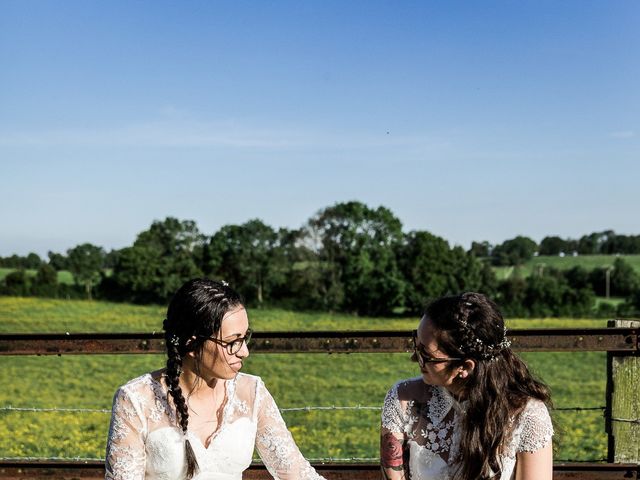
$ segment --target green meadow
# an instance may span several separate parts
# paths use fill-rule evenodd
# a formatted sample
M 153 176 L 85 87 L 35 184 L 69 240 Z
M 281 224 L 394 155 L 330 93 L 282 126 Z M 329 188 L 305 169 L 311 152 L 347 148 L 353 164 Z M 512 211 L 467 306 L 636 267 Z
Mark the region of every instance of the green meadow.
M 68 271 L 64 270 L 65 271 L 57 271 L 57 277 L 58 283 L 72 285 L 74 282 L 72 273 Z M 0 281 L 4 280 L 5 277 L 10 273 L 17 269 L 12 268 L 8 268 L 0 267 Z M 26 269 L 26 275 L 31 278 L 36 277 L 37 270 L 33 269 Z
M 557 256 L 542 256 L 534 257 L 520 266 L 516 267 L 511 266 L 497 267 L 492 267 L 498 279 L 505 279 L 514 276 L 527 277 L 533 273 L 537 273 L 546 268 L 553 268 L 561 270 L 567 270 L 577 266 L 590 270 L 597 268 L 602 268 L 611 267 L 617 258 L 621 258 L 631 265 L 638 274 L 640 274 L 640 255 L 586 255 L 572 256 L 568 255 L 563 257 Z
M 66 356 L 0 356 L 3 385 L 0 396 L 0 457 L 102 458 L 104 454 L 109 414 L 101 412 L 65 412 L 60 409 L 109 409 L 115 389 L 129 379 L 163 366 L 163 355 L 70 355 Z M 356 407 L 350 410 L 310 410 L 282 413 L 307 458 L 377 458 L 379 410 L 361 409 L 357 407 L 380 407 L 387 389 L 399 379 L 416 376 L 419 372 L 406 353 L 375 354 L 254 354 L 247 359 L 245 372 L 262 376 L 281 409 L 300 407 Z M 570 407 L 600 407 L 605 405 L 606 357 L 603 352 L 581 353 L 528 353 L 522 354 L 534 372 L 552 387 L 555 409 L 553 415 L 556 426 L 556 460 L 594 460 L 606 457 L 606 440 L 602 411 L 563 411 L 558 409 Z M 4 333 L 49 332 L 118 332 L 153 331 L 160 328 L 165 308 L 96 302 L 0 297 L 0 331 Z M 370 329 L 409 330 L 416 327 L 417 319 L 374 319 L 344 315 L 295 312 L 272 309 L 248 311 L 253 330 L 341 330 Z M 514 320 L 507 322 L 511 328 L 572 327 L 597 327 L 606 325 L 604 320 L 554 319 Z M 9 411 L 8 406 L 59 409 L 52 412 Z

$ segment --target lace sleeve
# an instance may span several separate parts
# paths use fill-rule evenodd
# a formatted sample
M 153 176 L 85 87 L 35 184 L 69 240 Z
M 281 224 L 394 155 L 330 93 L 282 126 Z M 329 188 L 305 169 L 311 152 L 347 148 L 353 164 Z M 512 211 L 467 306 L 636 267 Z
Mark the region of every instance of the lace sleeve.
M 553 428 L 550 416 L 547 408 L 545 404 L 538 400 L 530 400 L 520 416 L 519 422 L 521 426 L 521 431 L 519 441 L 517 448 L 517 452 L 527 452 L 532 453 L 546 446 L 550 441 L 553 435 Z
M 256 439 L 256 445 L 260 456 L 271 475 L 277 480 L 324 480 L 301 454 L 278 409 L 273 398 L 266 388 L 263 382 L 259 379 L 257 387 L 256 399 L 257 405 L 257 421 L 258 427 Z
M 132 400 L 130 395 L 123 387 L 115 393 L 112 410 L 112 414 L 107 443 L 105 466 L 105 480 L 134 480 L 138 479 L 145 480 L 145 449 L 144 440 L 146 436 L 145 422 L 138 407 Z
M 390 432 L 402 434 L 404 433 L 406 421 L 406 415 L 403 409 L 398 396 L 398 384 L 395 384 L 389 391 L 386 396 L 383 404 L 381 421 L 382 427 Z

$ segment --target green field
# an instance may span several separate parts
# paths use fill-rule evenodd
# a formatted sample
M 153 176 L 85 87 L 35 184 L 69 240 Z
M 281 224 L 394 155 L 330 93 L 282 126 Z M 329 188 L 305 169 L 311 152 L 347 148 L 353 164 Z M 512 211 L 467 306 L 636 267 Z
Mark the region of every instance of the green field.
M 254 354 L 247 359 L 246 372 L 262 376 L 281 408 L 308 406 L 380 406 L 388 388 L 397 380 L 417 375 L 418 371 L 407 354 Z M 67 408 L 108 409 L 115 389 L 129 379 L 162 366 L 164 357 L 158 355 L 71 355 L 58 357 L 1 357 L 4 387 L 0 393 L 0 407 Z M 108 412 L 19 412 L 5 409 L 0 411 L 0 457 L 31 457 L 98 458 L 103 457 L 109 418 Z M 0 328 L 2 332 L 63 332 L 152 331 L 160 327 L 164 308 L 93 302 L 0 297 Z M 310 458 L 375 458 L 378 454 L 379 411 L 356 409 L 291 412 L 284 412 L 285 419 L 305 455 Z M 533 370 L 552 386 L 556 407 L 597 407 L 605 405 L 605 353 L 531 353 L 523 355 Z M 342 315 L 299 313 L 282 310 L 250 310 L 249 315 L 254 330 L 412 329 L 418 319 L 372 319 Z M 602 411 L 570 412 L 555 411 L 554 417 L 556 424 L 557 459 L 593 460 L 603 458 L 607 452 Z M 603 320 L 539 319 L 508 321 L 511 327 L 594 327 L 605 325 Z
M 74 283 L 73 276 L 70 271 L 58 271 L 57 274 L 58 283 L 71 285 Z M 0 267 L 0 281 L 3 281 L 6 276 L 13 271 L 17 270 L 13 268 L 6 268 Z M 33 278 L 36 274 L 36 270 L 32 269 L 28 269 L 26 272 L 27 276 Z
M 569 269 L 575 266 L 581 266 L 587 270 L 591 270 L 595 268 L 608 267 L 613 265 L 614 261 L 618 258 L 622 258 L 631 265 L 638 274 L 640 274 L 640 255 L 583 255 L 575 257 L 569 256 L 562 257 L 558 256 L 539 256 L 533 258 L 521 266 L 517 267 L 493 267 L 494 271 L 499 279 L 505 279 L 513 276 L 518 275 L 524 278 L 530 275 L 534 272 L 539 272 L 546 268 L 553 268 L 563 270 Z

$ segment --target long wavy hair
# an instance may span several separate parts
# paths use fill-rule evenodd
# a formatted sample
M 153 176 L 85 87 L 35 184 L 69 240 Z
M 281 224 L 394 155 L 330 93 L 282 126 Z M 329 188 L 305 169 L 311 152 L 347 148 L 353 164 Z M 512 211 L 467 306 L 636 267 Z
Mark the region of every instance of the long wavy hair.
M 228 286 L 226 282 L 215 281 L 207 279 L 193 279 L 185 283 L 175 294 L 168 307 L 167 316 L 163 324 L 167 351 L 167 357 L 165 381 L 176 410 L 176 420 L 184 434 L 187 469 L 187 479 L 191 479 L 199 468 L 191 444 L 186 436 L 189 416 L 188 407 L 179 382 L 184 357 L 190 352 L 196 352 L 196 370 L 206 338 L 219 333 L 224 315 L 229 311 L 243 305 L 243 301 L 237 292 Z
M 426 308 L 425 315 L 433 322 L 436 340 L 441 351 L 449 356 L 475 360 L 475 368 L 461 384 L 461 395 L 469 402 L 462 423 L 458 467 L 454 478 L 458 480 L 502 478 L 502 467 L 499 457 L 508 443 L 512 432 L 506 427 L 514 424 L 513 420 L 522 410 L 530 398 L 538 399 L 550 406 L 550 392 L 548 387 L 533 377 L 524 362 L 511 350 L 505 336 L 506 332 L 502 315 L 497 305 L 483 294 L 469 292 L 460 295 L 443 297 L 434 301 Z M 462 365 L 463 360 L 449 365 L 451 372 Z

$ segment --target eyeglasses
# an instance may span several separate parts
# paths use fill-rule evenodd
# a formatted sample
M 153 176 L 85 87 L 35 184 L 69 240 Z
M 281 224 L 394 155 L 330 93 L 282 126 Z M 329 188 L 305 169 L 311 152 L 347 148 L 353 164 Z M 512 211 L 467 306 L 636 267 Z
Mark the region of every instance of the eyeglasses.
M 213 337 L 201 337 L 214 342 L 224 347 L 231 356 L 239 352 L 244 344 L 249 344 L 252 334 L 252 330 L 248 329 L 245 335 L 236 339 L 232 341 L 226 341 Z
M 432 357 L 426 353 L 422 347 L 418 347 L 417 340 L 417 330 L 412 330 L 412 336 L 413 348 L 416 359 L 421 368 L 424 368 L 425 365 L 429 363 L 441 363 L 460 360 L 464 360 L 462 358 L 452 357 L 442 358 Z

